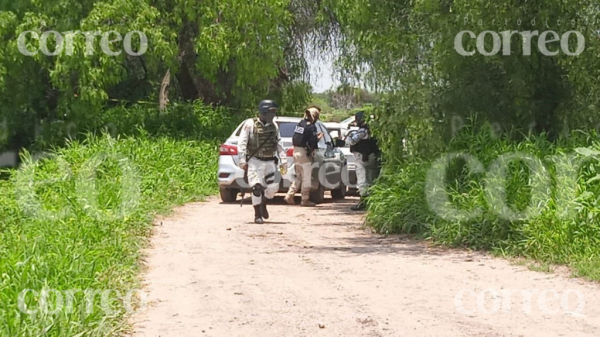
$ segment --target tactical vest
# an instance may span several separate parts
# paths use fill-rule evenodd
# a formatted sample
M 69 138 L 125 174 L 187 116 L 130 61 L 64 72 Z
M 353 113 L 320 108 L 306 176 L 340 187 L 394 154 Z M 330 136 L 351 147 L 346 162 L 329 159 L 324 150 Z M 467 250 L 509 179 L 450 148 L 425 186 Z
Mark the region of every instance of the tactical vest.
M 250 139 L 248 140 L 247 151 L 248 155 L 254 153 L 254 157 L 261 158 L 271 158 L 276 156 L 278 142 L 277 139 L 277 130 L 274 123 L 267 126 L 265 126 L 260 122 L 258 118 L 254 118 L 254 132 L 250 135 Z M 263 144 L 261 148 L 258 149 L 261 144 Z
M 297 125 L 294 131 L 294 134 L 292 138 L 292 142 L 293 146 L 298 147 L 302 147 L 306 149 L 309 155 L 317 146 L 318 140 L 316 134 L 316 126 L 305 119 L 302 119 Z
M 378 157 L 380 154 L 380 150 L 377 143 L 376 139 L 372 137 L 370 130 L 367 124 L 364 128 L 366 129 L 369 136 L 368 139 L 364 139 L 360 140 L 357 144 L 350 146 L 350 151 L 359 153 L 363 156 L 363 161 L 367 161 L 370 154 L 375 153 Z

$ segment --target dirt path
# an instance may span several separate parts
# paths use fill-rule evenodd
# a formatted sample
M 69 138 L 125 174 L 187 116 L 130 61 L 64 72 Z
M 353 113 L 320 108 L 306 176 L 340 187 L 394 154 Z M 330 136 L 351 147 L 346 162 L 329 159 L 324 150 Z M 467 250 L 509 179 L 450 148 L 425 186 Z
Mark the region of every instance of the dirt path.
M 135 336 L 463 336 L 600 336 L 600 286 L 556 274 L 538 273 L 483 254 L 429 248 L 425 245 L 397 236 L 382 237 L 361 229 L 362 216 L 348 211 L 349 203 L 321 204 L 313 210 L 285 205 L 280 198 L 270 208 L 271 218 L 264 226 L 251 223 L 253 212 L 251 205 L 222 204 L 215 198 L 206 203 L 194 203 L 178 209 L 175 215 L 158 225 L 147 257 L 148 271 L 144 276 L 149 303 L 147 310 L 132 317 Z M 461 303 L 456 303 L 457 293 L 464 289 Z M 583 308 L 578 307 L 577 291 L 583 302 Z

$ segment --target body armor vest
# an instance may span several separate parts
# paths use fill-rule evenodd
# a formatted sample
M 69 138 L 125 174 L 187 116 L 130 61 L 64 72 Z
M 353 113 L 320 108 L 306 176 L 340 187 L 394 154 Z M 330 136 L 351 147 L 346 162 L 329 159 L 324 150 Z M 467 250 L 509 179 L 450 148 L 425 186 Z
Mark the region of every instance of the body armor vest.
M 307 150 L 307 154 L 310 155 L 317 146 L 318 142 L 316 126 L 305 119 L 304 119 L 298 123 L 295 129 L 292 141 L 293 146 L 305 148 Z
M 248 142 L 247 151 L 248 155 L 254 153 L 254 157 L 261 158 L 271 158 L 276 156 L 278 142 L 277 139 L 277 130 L 274 123 L 266 126 L 261 123 L 258 118 L 254 118 L 254 129 Z M 257 148 L 263 144 L 261 148 Z
M 380 151 L 378 145 L 377 140 L 373 137 L 367 124 L 363 127 L 366 129 L 369 136 L 367 139 L 360 140 L 357 144 L 350 146 L 350 151 L 353 152 L 361 153 L 363 157 L 363 161 L 367 161 L 368 156 L 374 152 L 378 157 L 380 155 Z

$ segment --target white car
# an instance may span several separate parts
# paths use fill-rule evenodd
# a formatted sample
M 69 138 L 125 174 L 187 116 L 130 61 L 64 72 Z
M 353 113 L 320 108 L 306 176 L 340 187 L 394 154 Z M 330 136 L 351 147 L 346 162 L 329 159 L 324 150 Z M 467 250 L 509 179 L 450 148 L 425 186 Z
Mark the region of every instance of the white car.
M 350 124 L 355 122 L 355 117 L 353 116 L 350 117 L 338 123 L 339 124 L 345 128 L 347 130 L 349 130 L 351 128 Z
M 336 138 L 344 142 L 344 146 L 339 147 L 344 154 L 347 159 L 348 171 L 348 176 L 345 182 L 348 188 L 348 194 L 354 194 L 356 191 L 355 187 L 357 182 L 356 180 L 355 159 L 354 154 L 350 151 L 350 147 L 345 143 L 345 139 L 349 130 L 347 124 L 341 122 L 339 123 L 331 122 L 323 123 L 328 130 L 335 143 Z M 352 117 L 352 121 L 355 119 Z
M 342 175 L 348 175 L 347 160 L 341 148 L 334 147 L 326 152 L 322 163 L 318 163 L 313 168 L 311 192 L 311 200 L 316 203 L 323 202 L 325 190 L 330 190 L 333 199 L 345 199 L 346 189 Z M 238 193 L 243 190 L 247 193 L 251 193 L 250 186 L 244 182 L 244 172 L 239 166 L 238 150 L 237 146 L 244 121 L 238 126 L 227 140 L 220 146 L 218 168 L 217 174 L 221 200 L 225 202 L 236 202 Z M 291 183 L 294 172 L 292 137 L 296 126 L 302 118 L 276 116 L 274 122 L 278 125 L 283 146 L 286 151 L 288 166 L 288 171 L 282 176 L 278 170 L 275 177 L 279 184 L 279 193 L 286 193 Z

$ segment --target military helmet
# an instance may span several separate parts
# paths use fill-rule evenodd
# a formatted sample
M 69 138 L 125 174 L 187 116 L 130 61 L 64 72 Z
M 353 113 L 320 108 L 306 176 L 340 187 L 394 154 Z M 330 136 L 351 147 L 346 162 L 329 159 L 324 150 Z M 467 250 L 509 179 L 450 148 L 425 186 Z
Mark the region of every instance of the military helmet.
M 355 123 L 358 125 L 365 121 L 364 115 L 364 111 L 360 111 L 355 114 Z
M 278 108 L 277 104 L 274 101 L 270 100 L 264 100 L 259 103 L 259 113 L 261 114 L 265 114 L 271 111 L 277 110 Z

